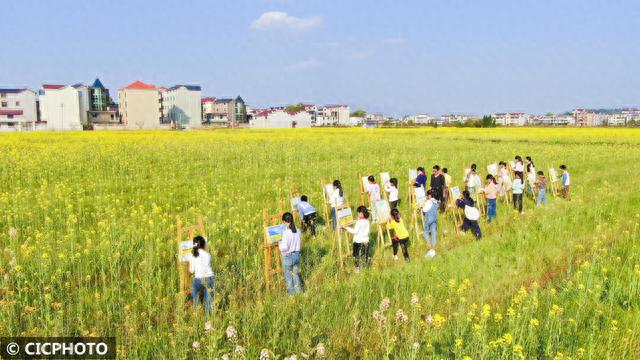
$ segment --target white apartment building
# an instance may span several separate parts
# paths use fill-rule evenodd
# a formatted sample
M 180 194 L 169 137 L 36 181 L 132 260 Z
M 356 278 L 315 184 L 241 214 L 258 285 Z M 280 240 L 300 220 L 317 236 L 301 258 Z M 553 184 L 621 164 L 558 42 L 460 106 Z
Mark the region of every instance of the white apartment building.
M 162 101 L 163 117 L 165 122 L 169 122 L 183 128 L 197 128 L 201 127 L 202 121 L 202 111 L 201 90 L 200 86 L 192 85 L 176 85 L 168 89 L 162 91 Z
M 0 88 L 0 131 L 13 131 L 34 130 L 37 117 L 36 92 L 23 88 L 19 89 L 15 88 Z
M 463 123 L 467 122 L 469 120 L 473 119 L 473 117 L 469 115 L 457 114 L 446 114 L 448 115 L 443 115 L 441 116 L 441 120 L 442 124 Z
M 496 125 L 505 126 L 522 126 L 527 125 L 530 121 L 530 115 L 524 113 L 518 112 L 511 112 L 507 113 L 497 113 L 492 115 L 495 121 Z
M 119 107 L 122 123 L 126 129 L 152 129 L 165 128 L 169 126 L 161 124 L 162 118 L 162 106 L 160 92 L 154 85 L 144 83 L 140 81 L 135 82 L 118 90 Z
M 307 128 L 311 127 L 311 117 L 308 112 L 304 111 L 296 112 L 288 112 L 284 110 L 265 110 L 253 116 L 250 124 L 251 128 Z
M 607 117 L 606 122 L 607 126 L 625 126 L 627 122 L 627 117 L 625 114 L 621 113 L 614 113 L 616 114 L 612 114 Z
M 84 107 L 81 103 L 81 98 L 83 95 L 82 89 L 79 90 L 72 86 L 47 84 L 44 84 L 39 95 L 40 113 L 41 121 L 46 122 L 46 126 L 48 130 L 82 130 L 83 126 L 83 118 L 86 122 L 87 113 L 82 111 Z M 86 93 L 83 99 L 88 98 L 88 93 Z
M 321 126 L 332 126 L 336 125 L 347 126 L 351 126 L 350 115 L 350 108 L 345 105 L 327 105 L 325 106 L 318 106 L 316 111 L 315 111 L 315 124 Z M 314 117 L 314 116 L 310 114 L 311 117 Z
M 544 115 L 540 116 L 532 117 L 531 120 L 535 125 L 548 126 L 571 126 L 575 124 L 574 117 L 570 115 Z
M 408 121 L 412 121 L 416 124 L 420 125 L 424 125 L 436 123 L 440 122 L 434 117 L 430 115 L 426 114 L 415 114 L 417 115 L 409 116 L 406 117 L 402 120 Z

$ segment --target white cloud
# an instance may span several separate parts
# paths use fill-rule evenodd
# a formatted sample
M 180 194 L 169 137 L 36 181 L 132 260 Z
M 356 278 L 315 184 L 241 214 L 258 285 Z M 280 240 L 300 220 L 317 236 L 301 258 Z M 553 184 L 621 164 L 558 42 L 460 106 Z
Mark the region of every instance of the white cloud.
M 286 67 L 290 70 L 297 71 L 305 71 L 317 68 L 321 66 L 322 64 L 320 61 L 314 58 L 308 58 L 306 59 L 296 63 L 291 64 Z
M 407 39 L 403 37 L 391 37 L 383 40 L 384 43 L 387 44 L 394 45 L 399 44 L 403 44 L 407 42 Z
M 306 31 L 319 26 L 322 22 L 322 17 L 316 16 L 301 18 L 289 15 L 285 12 L 277 11 L 264 12 L 258 19 L 252 21 L 251 28 L 264 31 L 269 30 L 285 30 Z

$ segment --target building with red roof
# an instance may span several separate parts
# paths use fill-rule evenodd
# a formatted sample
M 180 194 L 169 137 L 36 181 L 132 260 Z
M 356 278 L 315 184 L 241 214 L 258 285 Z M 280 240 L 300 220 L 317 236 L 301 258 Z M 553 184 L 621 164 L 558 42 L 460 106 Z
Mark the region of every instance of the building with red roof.
M 162 110 L 162 98 L 159 90 L 154 85 L 145 83 L 141 81 L 134 81 L 134 82 L 120 89 L 118 93 L 119 108 L 121 121 L 124 127 L 128 129 L 149 129 L 168 128 L 169 126 L 163 123 Z

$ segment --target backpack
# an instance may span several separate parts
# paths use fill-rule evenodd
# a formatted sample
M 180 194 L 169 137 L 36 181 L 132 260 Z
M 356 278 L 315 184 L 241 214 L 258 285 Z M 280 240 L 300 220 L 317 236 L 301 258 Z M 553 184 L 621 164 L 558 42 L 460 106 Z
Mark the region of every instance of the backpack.
M 480 217 L 480 213 L 478 209 L 476 207 L 472 207 L 467 205 L 465 205 L 464 209 L 465 217 L 469 220 L 473 221 L 477 221 Z

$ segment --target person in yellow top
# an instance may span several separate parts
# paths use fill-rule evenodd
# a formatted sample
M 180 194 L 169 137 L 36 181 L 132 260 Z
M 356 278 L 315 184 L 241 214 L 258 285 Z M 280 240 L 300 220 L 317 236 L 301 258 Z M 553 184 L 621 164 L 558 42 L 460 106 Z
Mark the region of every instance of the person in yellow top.
M 389 221 L 387 223 L 387 228 L 394 231 L 394 235 L 392 241 L 393 252 L 394 256 L 394 260 L 398 260 L 398 247 L 402 247 L 402 252 L 405 260 L 409 262 L 409 255 L 407 247 L 409 239 L 409 233 L 403 221 L 400 217 L 399 211 L 397 208 L 391 210 Z

